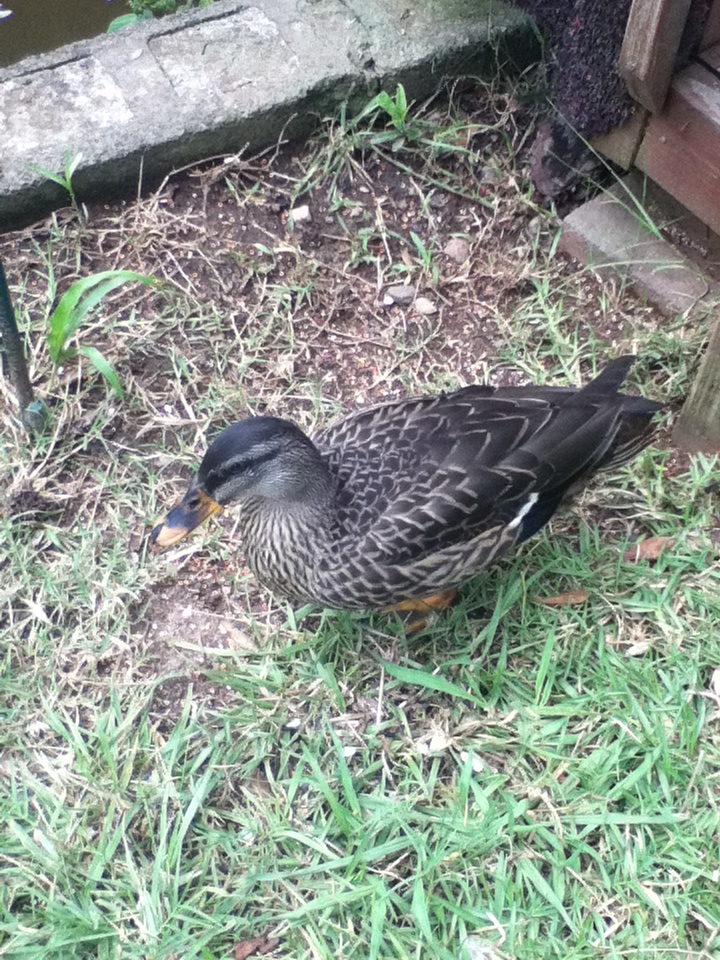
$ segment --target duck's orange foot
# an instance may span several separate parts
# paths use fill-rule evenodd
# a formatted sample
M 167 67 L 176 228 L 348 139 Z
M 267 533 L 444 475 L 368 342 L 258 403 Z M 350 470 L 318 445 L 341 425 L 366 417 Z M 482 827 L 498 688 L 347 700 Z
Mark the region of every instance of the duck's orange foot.
M 382 613 L 392 613 L 390 612 L 417 614 L 408 618 L 406 622 L 406 631 L 411 634 L 424 628 L 433 621 L 435 614 L 447 608 L 454 601 L 457 591 L 453 588 L 449 588 L 427 598 L 411 598 L 383 609 Z

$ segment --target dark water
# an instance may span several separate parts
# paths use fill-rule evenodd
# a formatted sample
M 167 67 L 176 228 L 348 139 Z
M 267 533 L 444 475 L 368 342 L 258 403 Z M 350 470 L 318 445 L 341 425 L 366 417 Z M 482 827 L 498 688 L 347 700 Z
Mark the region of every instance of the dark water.
M 0 4 L 0 67 L 6 66 L 32 54 L 48 51 L 64 44 L 104 33 L 112 19 L 130 12 L 127 0 L 3 0 Z M 13 13 L 8 17 L 3 16 L 8 10 Z

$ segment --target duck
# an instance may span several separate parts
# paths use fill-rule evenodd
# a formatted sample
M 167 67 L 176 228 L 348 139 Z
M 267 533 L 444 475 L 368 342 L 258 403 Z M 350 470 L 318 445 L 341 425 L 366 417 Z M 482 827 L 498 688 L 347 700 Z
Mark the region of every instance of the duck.
M 453 600 L 457 589 L 539 531 L 551 518 L 565 497 L 598 473 L 629 461 L 651 442 L 660 403 L 619 392 L 636 357 L 629 355 L 612 360 L 584 387 L 543 385 L 515 386 L 469 385 L 451 392 L 386 401 L 348 414 L 310 438 L 297 424 L 272 416 L 251 416 L 224 428 L 210 444 L 183 498 L 151 532 L 153 551 L 177 544 L 199 525 L 228 505 L 239 504 L 239 532 L 247 562 L 259 583 L 288 600 L 337 609 L 415 611 L 442 610 Z

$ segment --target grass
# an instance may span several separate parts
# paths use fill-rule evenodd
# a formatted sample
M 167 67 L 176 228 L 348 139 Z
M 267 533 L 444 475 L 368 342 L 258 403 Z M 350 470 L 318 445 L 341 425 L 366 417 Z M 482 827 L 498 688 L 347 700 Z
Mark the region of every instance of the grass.
M 210 433 L 246 409 L 291 415 L 310 429 L 356 403 L 454 385 L 459 380 L 578 382 L 613 354 L 638 351 L 631 387 L 678 405 L 693 373 L 703 333 L 679 318 L 671 324 L 621 289 L 556 257 L 557 220 L 534 203 L 524 172 L 531 117 L 518 91 L 492 88 L 471 99 L 456 96 L 414 108 L 402 121 L 415 132 L 391 153 L 372 141 L 388 118 L 349 133 L 334 121 L 302 150 L 206 167 L 137 204 L 90 210 L 87 222 L 68 216 L 3 239 L 2 250 L 21 323 L 30 331 L 32 376 L 53 410 L 53 432 L 30 446 L 21 431 L 6 430 L 0 452 L 6 494 L 0 548 L 3 657 L 0 678 L 0 958 L 222 958 L 253 937 L 275 939 L 273 957 L 463 959 L 720 957 L 720 681 L 717 459 L 682 459 L 663 440 L 617 474 L 600 479 L 522 551 L 467 586 L 448 614 L 414 637 L 389 617 L 290 608 L 258 588 L 235 555 L 231 519 L 168 557 L 145 555 L 149 525 L 174 500 Z M 113 291 L 82 333 L 116 368 L 125 392 L 121 403 L 95 373 L 70 362 L 55 380 L 45 341 L 48 303 L 79 277 L 122 266 L 173 284 Z M 439 306 L 433 318 L 382 306 L 382 288 L 389 282 L 412 282 Z M 655 564 L 624 560 L 629 544 L 650 536 L 675 538 Z M 462 265 L 442 253 L 450 236 L 467 237 L 471 256 Z M 312 205 L 312 227 L 294 226 L 285 211 L 300 201 Z M 584 589 L 584 605 L 549 607 L 537 600 Z

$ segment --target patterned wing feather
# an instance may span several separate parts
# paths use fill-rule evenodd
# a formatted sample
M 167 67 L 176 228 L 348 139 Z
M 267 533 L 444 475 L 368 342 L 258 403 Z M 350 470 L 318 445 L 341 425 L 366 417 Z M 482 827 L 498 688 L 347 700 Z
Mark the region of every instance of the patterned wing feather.
M 551 387 L 511 388 L 468 387 L 449 395 L 385 404 L 350 416 L 315 439 L 339 482 L 338 538 L 354 540 L 353 553 L 371 563 L 408 565 L 495 531 L 508 529 L 507 546 L 532 534 L 550 518 L 567 489 L 599 470 L 629 458 L 650 439 L 652 416 L 660 405 L 616 393 L 632 361 L 626 357 L 609 364 L 596 379 L 581 390 Z

